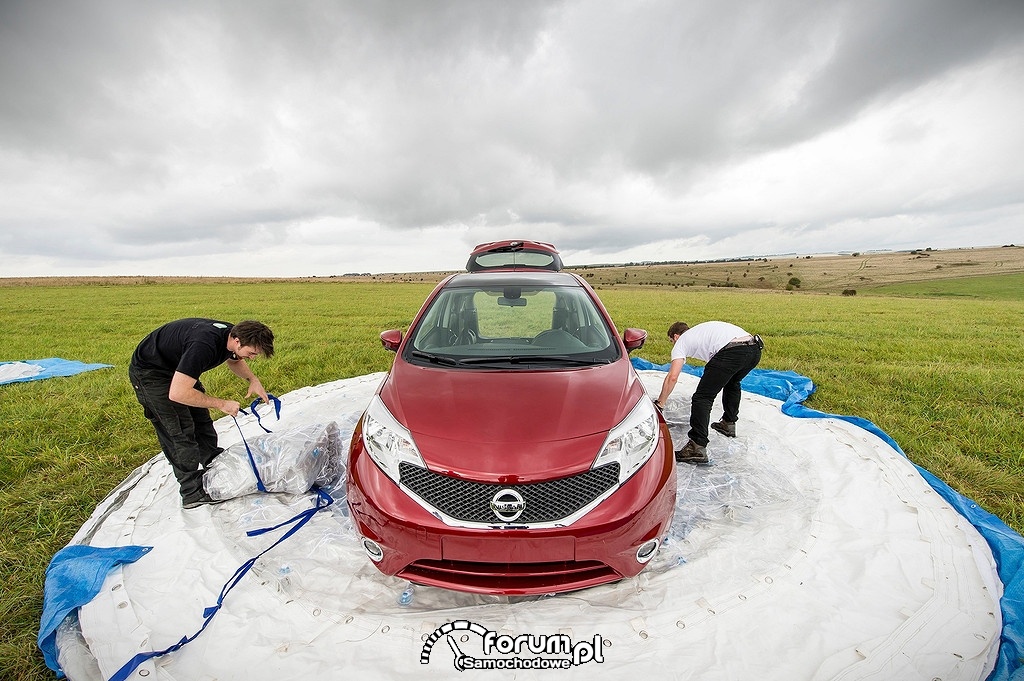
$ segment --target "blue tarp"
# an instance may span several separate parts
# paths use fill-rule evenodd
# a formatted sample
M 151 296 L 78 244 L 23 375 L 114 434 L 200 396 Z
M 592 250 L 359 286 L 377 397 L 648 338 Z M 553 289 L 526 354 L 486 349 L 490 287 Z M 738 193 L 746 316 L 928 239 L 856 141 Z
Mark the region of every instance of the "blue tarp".
M 962 515 L 969 520 L 986 540 L 991 548 L 1004 589 L 1001 605 L 1003 625 L 999 654 L 995 668 L 986 681 L 1024 681 L 1024 538 L 999 519 L 956 491 L 921 466 L 916 467 L 929 484 Z M 904 452 L 892 438 L 870 421 L 859 417 L 829 414 L 806 407 L 803 402 L 816 390 L 812 380 L 794 372 L 763 369 L 755 369 L 742 380 L 742 388 L 747 391 L 782 401 L 782 413 L 795 418 L 833 418 L 846 421 L 871 432 L 889 444 L 896 451 L 905 456 Z M 668 371 L 670 364 L 657 365 L 640 358 L 632 358 L 633 366 L 640 370 Z M 699 377 L 703 372 L 703 367 L 693 367 L 687 364 L 683 371 Z
M 58 672 L 58 676 L 63 676 L 57 660 L 56 635 L 57 628 L 67 615 L 77 608 L 90 602 L 100 590 L 108 572 L 119 565 L 134 562 L 150 551 L 152 547 L 130 546 L 103 548 L 84 545 L 72 545 L 64 548 L 53 557 L 46 571 L 43 610 L 37 642 L 48 668 Z
M 19 362 L 0 362 L 0 366 L 6 365 L 23 364 L 35 366 L 40 370 L 29 376 L 9 378 L 0 378 L 0 385 L 11 383 L 33 381 L 56 377 L 64 377 L 102 368 L 108 368 L 112 366 L 108 364 L 88 364 L 77 361 L 58 358 L 23 360 Z

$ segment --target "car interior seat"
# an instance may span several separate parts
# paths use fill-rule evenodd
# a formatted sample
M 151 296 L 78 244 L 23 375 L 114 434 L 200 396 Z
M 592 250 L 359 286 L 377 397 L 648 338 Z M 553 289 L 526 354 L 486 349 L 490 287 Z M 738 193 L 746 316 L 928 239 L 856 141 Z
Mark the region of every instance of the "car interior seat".
M 459 314 L 459 331 L 457 335 L 456 344 L 461 345 L 466 345 L 478 342 L 479 338 L 477 308 L 468 308 L 463 310 Z
M 422 339 L 416 343 L 416 347 L 421 349 L 449 347 L 455 344 L 458 338 L 457 334 L 450 328 L 442 326 L 436 326 L 425 333 Z
M 585 344 L 590 347 L 597 347 L 606 344 L 607 340 L 606 335 L 600 331 L 597 327 L 590 325 L 585 325 L 576 330 L 574 334 L 578 338 Z

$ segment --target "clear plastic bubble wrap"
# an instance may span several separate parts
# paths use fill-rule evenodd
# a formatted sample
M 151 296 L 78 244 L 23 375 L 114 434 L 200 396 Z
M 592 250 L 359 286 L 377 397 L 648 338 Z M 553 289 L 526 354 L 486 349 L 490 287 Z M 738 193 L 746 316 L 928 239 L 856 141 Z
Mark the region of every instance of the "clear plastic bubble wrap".
M 341 476 L 345 465 L 339 427 L 335 421 L 325 423 L 315 423 L 261 436 L 249 443 L 256 469 L 267 491 L 298 494 L 306 492 L 314 485 L 327 485 Z M 211 497 L 218 500 L 230 499 L 258 492 L 258 484 L 244 441 L 230 446 L 214 460 L 204 474 L 204 487 Z

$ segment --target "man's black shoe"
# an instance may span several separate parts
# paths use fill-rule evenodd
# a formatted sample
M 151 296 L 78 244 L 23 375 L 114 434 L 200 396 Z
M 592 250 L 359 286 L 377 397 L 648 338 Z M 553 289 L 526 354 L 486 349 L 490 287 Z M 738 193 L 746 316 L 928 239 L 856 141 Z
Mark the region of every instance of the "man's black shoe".
M 204 492 L 198 496 L 188 500 L 183 499 L 182 506 L 185 509 L 192 509 L 204 505 L 213 505 L 222 503 L 227 500 L 225 499 L 220 500 L 214 499 Z

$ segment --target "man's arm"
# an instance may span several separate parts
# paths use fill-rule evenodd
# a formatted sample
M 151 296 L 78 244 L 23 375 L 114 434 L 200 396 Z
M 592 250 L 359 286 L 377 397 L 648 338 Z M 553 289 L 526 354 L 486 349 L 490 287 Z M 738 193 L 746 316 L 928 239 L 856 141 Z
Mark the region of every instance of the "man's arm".
M 226 400 L 209 395 L 198 390 L 194 387 L 197 379 L 180 372 L 175 372 L 172 378 L 168 396 L 170 400 L 192 407 L 213 408 L 235 417 L 241 405 L 236 401 Z
M 234 374 L 248 382 L 249 388 L 245 398 L 247 398 L 254 394 L 260 397 L 264 403 L 270 403 L 269 397 L 261 382 L 250 369 L 244 359 L 227 360 L 227 365 Z
M 667 399 L 674 389 L 680 374 L 685 363 L 685 359 L 676 359 L 671 361 L 670 368 L 663 382 L 662 390 L 658 398 L 655 402 L 659 407 L 664 408 Z

